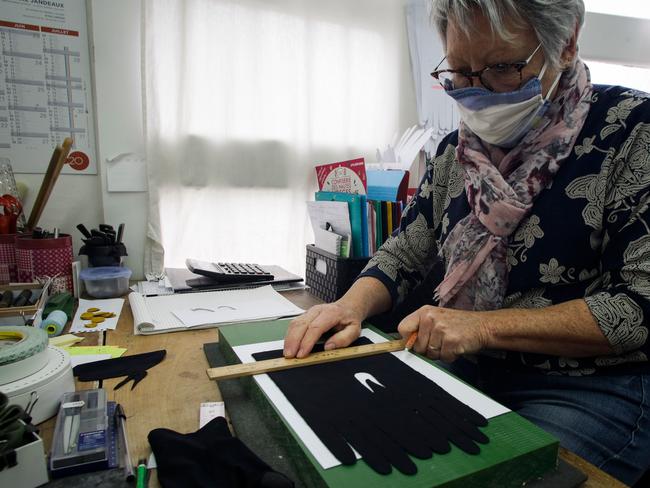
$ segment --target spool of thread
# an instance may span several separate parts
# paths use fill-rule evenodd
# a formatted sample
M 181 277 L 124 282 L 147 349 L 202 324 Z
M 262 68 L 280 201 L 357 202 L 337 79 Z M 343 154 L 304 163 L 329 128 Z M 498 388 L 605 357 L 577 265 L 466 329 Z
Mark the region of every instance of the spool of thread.
M 24 289 L 26 290 L 21 291 L 17 298 L 14 301 L 12 305 L 14 307 L 20 307 L 28 305 L 30 300 L 32 296 L 32 290 L 28 289 Z
M 60 335 L 64 327 L 67 322 L 67 315 L 63 311 L 59 310 L 54 310 L 48 315 L 46 319 L 42 321 L 41 328 L 46 331 L 49 337 L 55 337 Z
M 13 301 L 13 293 L 9 290 L 7 290 L 2 293 L 2 297 L 0 299 L 0 308 L 5 308 L 10 307 Z

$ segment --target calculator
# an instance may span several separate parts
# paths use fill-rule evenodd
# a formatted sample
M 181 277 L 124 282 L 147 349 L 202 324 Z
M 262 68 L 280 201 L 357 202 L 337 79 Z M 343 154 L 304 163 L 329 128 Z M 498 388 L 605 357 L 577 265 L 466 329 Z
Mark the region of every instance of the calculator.
M 212 279 L 216 282 L 225 283 L 235 283 L 265 281 L 273 281 L 274 275 L 263 269 L 260 265 L 249 263 L 215 263 L 193 259 L 186 259 L 186 267 L 193 273 L 205 276 Z

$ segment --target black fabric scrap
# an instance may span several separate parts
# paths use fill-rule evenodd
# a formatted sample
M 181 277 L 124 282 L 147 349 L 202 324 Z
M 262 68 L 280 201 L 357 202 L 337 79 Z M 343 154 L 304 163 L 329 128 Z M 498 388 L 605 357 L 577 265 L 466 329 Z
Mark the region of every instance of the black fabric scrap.
M 183 434 L 164 428 L 153 429 L 147 436 L 157 463 L 158 478 L 163 488 L 206 488 L 211 487 L 234 488 L 293 488 L 293 482 L 284 475 L 273 470 L 240 440 L 232 436 L 224 417 L 216 417 L 195 433 Z
M 157 351 L 97 361 L 78 365 L 73 368 L 73 373 L 81 381 L 93 381 L 126 376 L 126 378 L 115 386 L 113 390 L 116 390 L 133 379 L 132 391 L 140 381 L 146 377 L 148 369 L 156 365 L 162 361 L 166 354 L 166 350 L 157 350 Z

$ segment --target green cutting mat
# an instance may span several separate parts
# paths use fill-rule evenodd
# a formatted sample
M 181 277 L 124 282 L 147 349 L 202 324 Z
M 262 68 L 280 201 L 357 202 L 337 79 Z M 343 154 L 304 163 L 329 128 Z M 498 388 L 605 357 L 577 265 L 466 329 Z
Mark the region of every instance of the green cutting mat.
M 476 456 L 466 454 L 454 446 L 449 454 L 435 455 L 429 460 L 413 459 L 419 469 L 416 476 L 406 476 L 394 469 L 392 474 L 385 476 L 374 472 L 362 460 L 351 466 L 340 466 L 324 470 L 314 458 L 279 412 L 253 380 L 249 377 L 236 380 L 245 382 L 252 400 L 259 406 L 260 413 L 271 427 L 277 441 L 287 447 L 294 463 L 307 486 L 347 487 L 351 486 L 390 487 L 461 487 L 465 488 L 508 487 L 519 487 L 526 481 L 537 478 L 557 464 L 558 444 L 557 440 L 517 414 L 512 412 L 492 418 L 483 431 L 490 439 L 490 443 L 481 447 L 481 453 Z M 240 362 L 231 348 L 241 345 L 283 339 L 289 321 L 270 321 L 220 327 L 220 347 L 225 358 L 231 365 Z

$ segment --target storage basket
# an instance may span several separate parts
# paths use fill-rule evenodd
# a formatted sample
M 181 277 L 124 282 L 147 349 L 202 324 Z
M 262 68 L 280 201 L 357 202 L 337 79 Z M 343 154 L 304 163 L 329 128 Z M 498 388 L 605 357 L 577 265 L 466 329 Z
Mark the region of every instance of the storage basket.
M 343 258 L 320 249 L 313 245 L 306 245 L 306 284 L 311 288 L 311 293 L 328 303 L 337 300 L 347 291 L 368 262 L 370 258 Z
M 37 239 L 30 236 L 19 236 L 16 240 L 16 257 L 18 276 L 18 281 L 29 283 L 53 277 L 51 293 L 66 291 L 73 292 L 72 267 L 73 253 L 71 236 L 64 234 L 57 238 L 49 238 Z
M 14 283 L 18 281 L 17 271 L 15 246 L 16 234 L 0 234 L 0 284 L 7 284 L 11 282 Z

